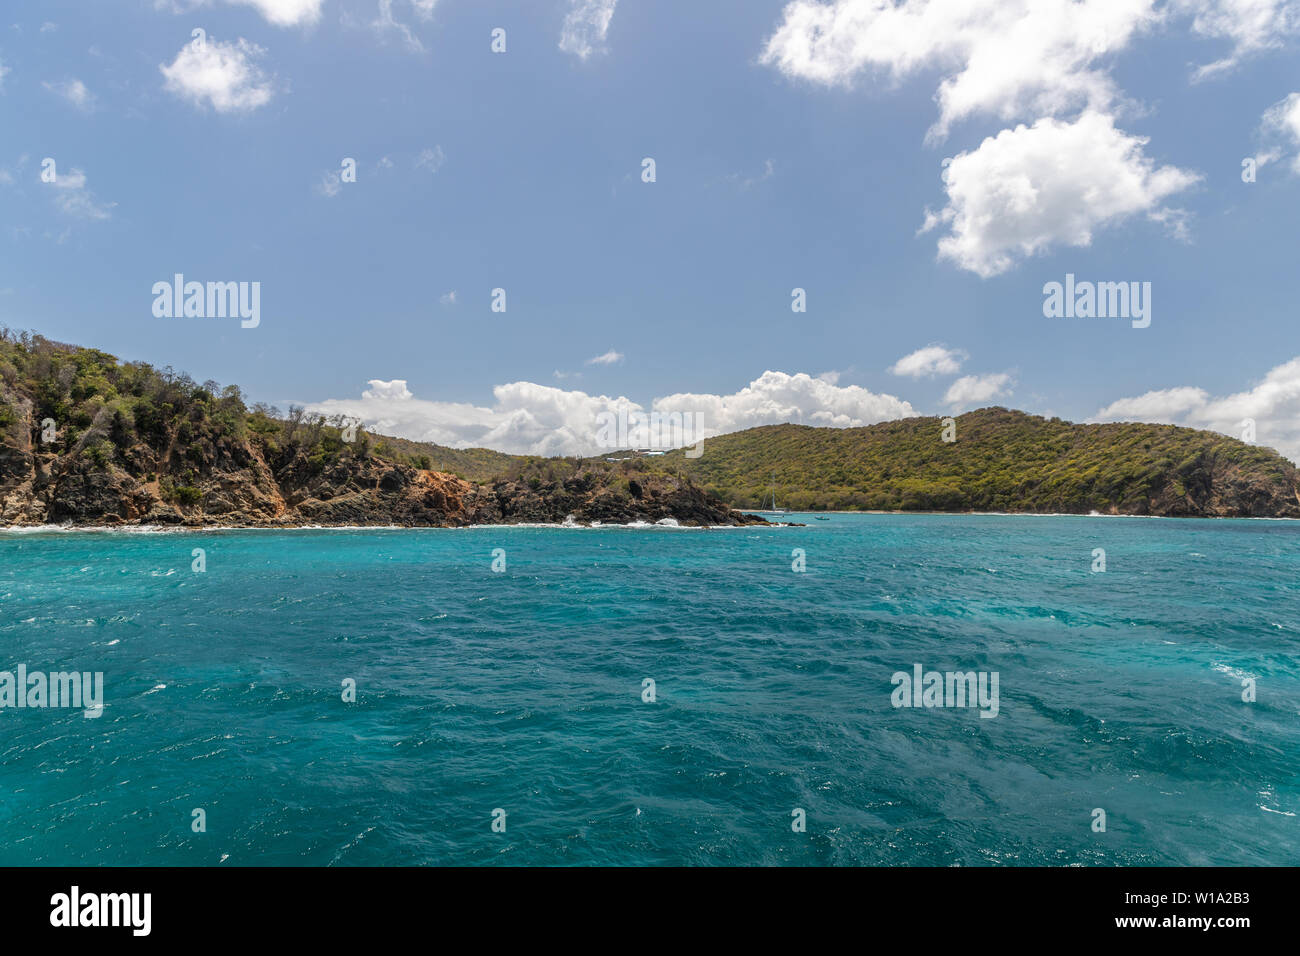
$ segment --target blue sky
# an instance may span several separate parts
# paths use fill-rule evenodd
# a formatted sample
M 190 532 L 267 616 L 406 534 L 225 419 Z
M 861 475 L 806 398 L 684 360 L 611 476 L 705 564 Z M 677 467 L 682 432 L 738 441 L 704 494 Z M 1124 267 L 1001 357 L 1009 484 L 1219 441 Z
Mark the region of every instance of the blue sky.
M 594 415 L 613 406 L 700 412 L 712 432 L 777 421 L 846 425 L 997 404 L 1078 420 L 1124 418 L 1185 423 L 1235 434 L 1252 418 L 1260 443 L 1300 453 L 1300 335 L 1294 321 L 1300 146 L 1299 5 L 1291 0 L 1035 0 L 773 2 L 368 0 L 119 0 L 113 3 L 16 2 L 0 24 L 0 323 L 242 386 L 248 399 L 360 415 L 375 429 L 452 444 L 552 453 L 590 451 Z M 151 286 L 180 272 L 189 280 L 260 282 L 261 324 L 245 330 L 235 318 L 155 318 Z M 1082 281 L 1151 283 L 1151 326 L 1134 329 L 1126 318 L 1045 318 L 1043 286 L 1070 273 Z M 356 159 L 356 183 L 337 179 L 343 158 Z M 807 312 L 791 311 L 793 288 L 806 289 Z M 491 311 L 492 289 L 506 289 L 506 312 Z M 642 158 L 654 158 L 656 181 L 642 182 Z M 493 29 L 505 29 L 505 53 L 491 51 Z M 56 182 L 41 181 L 44 158 L 55 159 Z M 1244 158 L 1256 159 L 1255 182 L 1242 182 Z

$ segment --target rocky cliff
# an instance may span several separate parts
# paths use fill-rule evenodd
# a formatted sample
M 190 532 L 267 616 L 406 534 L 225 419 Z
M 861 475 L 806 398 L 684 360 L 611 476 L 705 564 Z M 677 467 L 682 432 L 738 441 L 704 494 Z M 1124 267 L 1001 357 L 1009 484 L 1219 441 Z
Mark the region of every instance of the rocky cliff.
M 432 469 L 428 454 L 408 454 L 411 444 L 371 435 L 341 420 L 330 421 L 292 407 L 286 415 L 265 406 L 246 407 L 238 390 L 137 363 L 122 363 L 105 353 L 0 330 L 0 526 L 55 524 L 92 525 L 262 526 L 335 525 L 459 526 L 484 523 L 651 522 L 670 519 L 687 526 L 762 523 L 762 519 L 741 514 L 686 480 L 665 474 L 645 474 L 642 465 L 496 456 L 502 476 L 476 482 Z
M 302 452 L 277 467 L 267 461 L 267 449 L 250 441 L 219 445 L 211 459 L 187 476 L 183 495 L 177 495 L 176 485 L 156 478 L 167 466 L 147 448 L 134 448 L 135 468 L 112 462 L 99 463 L 79 455 L 32 452 L 0 445 L 0 525 L 70 524 L 92 526 L 135 524 L 190 526 L 274 527 L 299 525 L 449 527 L 488 523 L 625 523 L 671 519 L 684 526 L 762 524 L 762 519 L 735 511 L 689 482 L 671 477 L 588 468 L 551 480 L 499 480 L 474 484 L 454 476 L 376 457 L 343 456 L 321 470 Z

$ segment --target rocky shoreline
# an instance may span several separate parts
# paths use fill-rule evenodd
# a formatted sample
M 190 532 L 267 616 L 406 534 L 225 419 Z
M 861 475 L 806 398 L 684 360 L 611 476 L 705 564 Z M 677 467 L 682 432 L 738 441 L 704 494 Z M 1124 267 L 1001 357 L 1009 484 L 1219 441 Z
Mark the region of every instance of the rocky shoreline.
M 134 468 L 113 462 L 99 464 L 75 454 L 43 453 L 36 449 L 0 448 L 0 527 L 56 526 L 89 527 L 153 526 L 187 528 L 400 527 L 461 527 L 486 524 L 652 524 L 668 519 L 684 527 L 766 525 L 763 518 L 735 511 L 684 478 L 590 467 L 563 478 L 498 479 L 478 484 L 448 474 L 372 457 L 343 456 L 324 469 L 299 454 L 275 468 L 264 448 L 253 442 L 224 443 L 188 480 L 184 500 L 176 500 L 175 486 L 156 478 L 163 466 L 146 447 L 131 450 L 141 457 Z

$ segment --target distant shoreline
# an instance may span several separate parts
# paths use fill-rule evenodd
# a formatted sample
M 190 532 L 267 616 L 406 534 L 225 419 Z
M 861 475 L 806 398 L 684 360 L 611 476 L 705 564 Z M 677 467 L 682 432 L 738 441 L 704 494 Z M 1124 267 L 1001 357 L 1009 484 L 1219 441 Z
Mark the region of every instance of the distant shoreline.
M 863 509 L 859 510 L 792 511 L 788 515 L 798 516 L 817 515 L 878 515 L 895 516 L 918 515 L 955 516 L 1020 517 L 1130 518 L 1166 519 L 1178 521 L 1197 520 L 1270 520 L 1291 521 L 1300 519 L 1286 516 L 1251 516 L 1243 515 L 1227 516 L 1205 515 L 1162 515 L 1119 513 L 1042 512 L 1020 511 L 1015 512 L 987 511 L 875 510 Z M 762 517 L 767 513 L 752 509 L 734 508 L 735 511 Z
M 310 531 L 347 532 L 410 531 L 459 531 L 523 529 L 548 530 L 650 530 L 673 531 L 736 530 L 766 527 L 785 527 L 777 524 L 721 525 L 693 525 L 646 523 L 544 523 L 538 522 L 486 523 L 458 525 L 331 525 L 309 524 L 257 525 L 189 525 L 133 524 L 97 525 L 85 524 L 0 525 L 0 535 L 63 533 L 182 534 L 192 533 Z
M 388 531 L 469 531 L 477 529 L 596 530 L 657 530 L 676 531 L 741 530 L 761 528 L 816 527 L 802 522 L 769 520 L 767 525 L 675 525 L 643 522 L 631 523 L 554 523 L 528 522 L 455 525 L 327 525 L 317 524 L 247 525 L 120 524 L 108 525 L 83 524 L 0 525 L 0 535 L 64 533 L 182 534 L 255 531 L 262 532 L 293 531 L 371 532 Z M 1120 518 L 1169 520 L 1173 521 L 1212 520 L 1296 521 L 1300 519 L 1278 516 L 1193 516 L 1016 512 L 835 510 L 822 512 L 793 512 L 783 517 L 793 518 L 820 515 L 933 516 L 962 517 L 1091 518 Z M 731 509 L 738 513 L 762 516 L 760 512 L 745 509 Z

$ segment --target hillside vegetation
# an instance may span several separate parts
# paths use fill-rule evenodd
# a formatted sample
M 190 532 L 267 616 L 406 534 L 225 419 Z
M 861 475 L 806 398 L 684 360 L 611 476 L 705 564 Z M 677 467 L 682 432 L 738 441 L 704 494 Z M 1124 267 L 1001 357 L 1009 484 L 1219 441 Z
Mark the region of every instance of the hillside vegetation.
M 791 509 L 952 510 L 1191 515 L 1300 516 L 1297 468 L 1275 452 L 1214 433 L 1175 426 L 1130 423 L 1075 424 L 996 407 L 956 416 L 956 441 L 944 443 L 940 418 L 920 417 L 849 429 L 822 428 L 790 424 L 755 428 L 705 440 L 701 457 L 689 460 L 678 450 L 655 460 L 660 468 L 688 475 L 735 507 L 756 508 L 771 491 L 774 472 L 778 506 Z
M 437 526 L 488 523 L 587 521 L 622 523 L 670 519 L 696 526 L 752 522 L 680 477 L 649 472 L 641 461 L 614 466 L 602 461 L 521 458 L 481 449 L 462 451 L 368 434 L 338 417 L 328 419 L 293 406 L 285 413 L 264 405 L 247 406 L 238 387 L 196 382 L 186 375 L 140 363 L 122 362 L 102 351 L 53 342 L 38 335 L 0 330 L 0 525 L 67 523 L 94 525 L 129 523 L 199 525 L 386 525 Z
M 597 458 L 540 458 L 376 436 L 292 406 L 285 412 L 260 404 L 248 408 L 238 387 L 196 382 L 186 375 L 24 333 L 0 330 L 0 523 L 74 522 L 451 524 L 519 520 L 563 520 L 569 513 L 606 522 L 676 517 L 696 524 L 742 521 L 725 506 L 757 510 L 775 487 L 779 507 L 797 510 L 972 510 L 1196 516 L 1300 516 L 1300 474 L 1277 453 L 1211 432 L 1153 424 L 1077 424 L 989 407 L 956 417 L 956 441 L 943 442 L 940 418 L 914 418 L 849 429 L 787 425 L 761 427 L 705 440 L 702 457 L 689 459 L 680 451 L 613 464 Z

